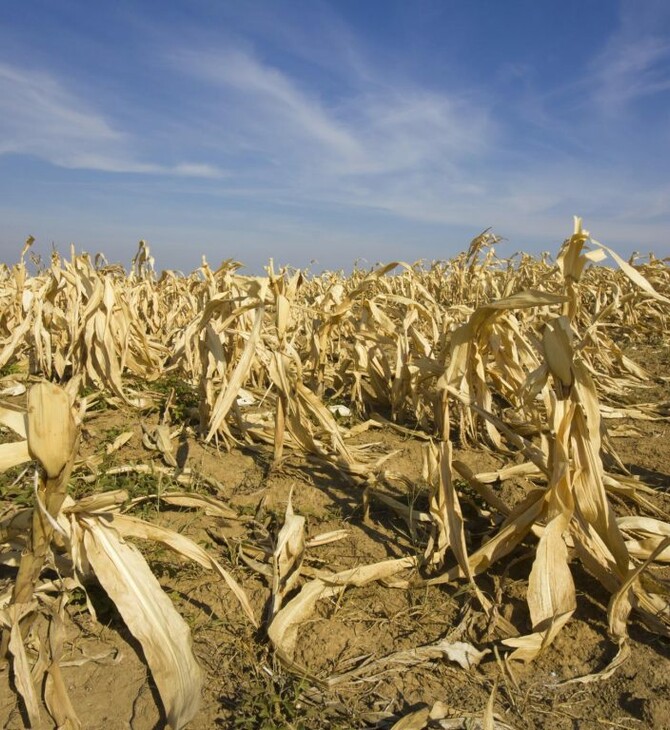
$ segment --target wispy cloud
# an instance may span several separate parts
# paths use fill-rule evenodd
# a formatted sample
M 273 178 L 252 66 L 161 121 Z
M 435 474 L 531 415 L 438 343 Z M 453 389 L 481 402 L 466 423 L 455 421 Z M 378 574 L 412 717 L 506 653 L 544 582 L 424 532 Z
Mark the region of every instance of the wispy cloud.
M 670 89 L 670 40 L 651 37 L 637 40 L 620 40 L 610 45 L 597 61 L 595 79 L 597 84 L 596 99 L 603 108 L 615 112 L 641 97 L 653 95 Z
M 43 71 L 28 70 L 0 62 L 0 154 L 28 154 L 64 168 L 77 168 L 120 173 L 163 174 L 193 177 L 221 177 L 223 173 L 212 164 L 182 163 L 170 165 L 142 160 L 134 148 L 140 146 L 132 134 L 119 131 L 106 118 L 54 76 Z
M 594 175 L 587 139 L 579 141 L 565 120 L 552 119 L 553 150 L 534 159 L 534 150 L 522 146 L 509 118 L 503 121 L 494 118 L 490 100 L 456 90 L 432 90 L 412 81 L 391 79 L 374 68 L 342 64 L 350 78 L 341 79 L 337 98 L 327 97 L 247 49 L 200 49 L 173 53 L 181 71 L 201 86 L 221 127 L 220 148 L 224 154 L 254 150 L 254 163 L 222 190 L 223 195 L 243 195 L 261 206 L 265 203 L 314 206 L 339 206 L 340 211 L 366 211 L 432 226 L 497 228 L 501 232 L 543 239 L 548 230 L 562 230 L 573 213 L 587 214 L 610 233 L 656 235 L 660 229 L 658 220 L 635 226 L 635 214 L 645 210 L 657 218 L 668 210 L 663 195 L 653 194 L 654 182 L 637 184 L 635 196 L 615 165 Z M 595 78 L 579 78 L 575 86 L 582 94 Z M 538 99 L 538 109 L 550 99 Z M 511 159 L 506 150 L 515 150 Z
M 651 1 L 643 3 L 626 1 L 621 3 L 618 29 L 609 39 L 604 48 L 592 61 L 590 79 L 593 85 L 595 99 L 605 111 L 616 113 L 642 97 L 648 97 L 670 89 L 670 7 L 664 0 L 657 2 Z
M 307 200 L 383 208 L 405 216 L 412 208 L 408 204 L 398 209 L 397 201 L 405 197 L 408 201 L 429 189 L 442 196 L 478 187 L 467 179 L 465 169 L 489 150 L 496 133 L 487 107 L 457 94 L 440 93 L 406 83 L 401 84 L 373 82 L 374 72 L 369 68 L 363 77 L 354 77 L 336 99 L 328 100 L 246 49 L 184 51 L 171 56 L 181 71 L 205 85 L 205 93 L 216 99 L 210 103 L 220 112 L 220 149 L 223 154 L 252 149 L 256 156 L 252 174 L 267 194 L 267 188 Z
M 239 51 L 224 53 L 186 53 L 186 65 L 201 78 L 217 85 L 241 92 L 242 97 L 250 104 L 252 113 L 267 112 L 267 130 L 277 129 L 277 124 L 281 125 L 286 132 L 289 127 L 301 138 L 311 139 L 337 155 L 352 159 L 361 153 L 357 141 L 344 127 L 331 117 L 319 101 L 300 90 L 297 84 L 279 70 L 263 64 L 247 53 Z
M 80 99 L 69 93 L 51 76 L 43 72 L 27 71 L 4 64 L 0 64 L 0 152 L 28 153 L 43 157 L 51 157 L 58 165 L 71 156 L 73 149 L 94 151 L 101 145 L 117 144 L 122 142 L 122 135 L 110 127 L 104 118 L 87 109 Z

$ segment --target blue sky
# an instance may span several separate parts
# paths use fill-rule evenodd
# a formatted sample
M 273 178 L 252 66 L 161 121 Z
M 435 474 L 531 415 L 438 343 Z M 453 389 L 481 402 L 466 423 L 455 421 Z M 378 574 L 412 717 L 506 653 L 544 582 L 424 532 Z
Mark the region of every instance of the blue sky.
M 160 268 L 194 269 L 204 253 L 212 266 L 232 256 L 258 272 L 268 260 L 314 269 L 350 267 L 351 263 L 446 258 L 466 248 L 472 236 L 489 227 L 506 238 L 497 253 L 553 251 L 571 231 L 573 213 L 581 216 L 594 237 L 626 254 L 634 250 L 670 256 L 670 4 L 665 0 L 608 1 L 604 0 L 412 0 L 158 1 L 4 0 L 0 7 L 0 260 L 13 263 L 29 233 L 42 254 L 75 246 L 128 264 L 141 237 L 147 240 Z

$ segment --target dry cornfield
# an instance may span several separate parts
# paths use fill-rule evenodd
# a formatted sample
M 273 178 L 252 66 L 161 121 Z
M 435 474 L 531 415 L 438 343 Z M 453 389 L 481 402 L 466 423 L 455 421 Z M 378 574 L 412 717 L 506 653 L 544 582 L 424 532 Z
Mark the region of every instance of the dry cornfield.
M 578 220 L 556 256 L 498 258 L 496 236 L 485 231 L 459 257 L 430 264 L 394 262 L 365 272 L 312 274 L 269 266 L 265 277 L 242 276 L 233 260 L 185 275 L 167 270 L 157 276 L 148 247 L 142 242 L 130 271 L 76 251 L 28 266 L 29 239 L 17 265 L 0 267 L 0 438 L 3 687 L 0 714 L 7 727 L 369 727 L 390 728 L 483 727 L 650 727 L 670 709 L 667 682 L 645 695 L 606 700 L 607 689 L 641 662 L 668 674 L 670 525 L 664 473 L 639 459 L 640 445 L 664 430 L 670 411 L 662 359 L 670 310 L 670 270 L 665 260 L 626 261 L 588 235 Z M 124 694 L 108 686 L 110 676 L 122 681 L 141 660 L 151 672 Z M 590 716 L 582 695 L 603 712 Z

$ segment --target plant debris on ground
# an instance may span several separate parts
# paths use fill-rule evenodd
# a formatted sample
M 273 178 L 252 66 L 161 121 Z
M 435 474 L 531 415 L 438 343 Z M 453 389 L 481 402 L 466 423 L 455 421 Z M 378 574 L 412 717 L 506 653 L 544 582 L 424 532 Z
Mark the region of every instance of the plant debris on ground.
M 670 313 L 670 270 L 665 259 L 626 260 L 588 235 L 579 221 L 556 255 L 498 257 L 499 238 L 487 231 L 451 260 L 315 275 L 269 266 L 264 277 L 243 276 L 233 260 L 211 269 L 206 262 L 189 276 L 166 270 L 159 275 L 144 241 L 129 270 L 74 251 L 31 270 L 25 260 L 30 238 L 17 265 L 0 264 L 0 628 L 0 720 L 4 727 L 192 728 L 650 728 L 663 726 L 670 715 L 670 520 L 668 516 L 670 383 L 667 319 Z

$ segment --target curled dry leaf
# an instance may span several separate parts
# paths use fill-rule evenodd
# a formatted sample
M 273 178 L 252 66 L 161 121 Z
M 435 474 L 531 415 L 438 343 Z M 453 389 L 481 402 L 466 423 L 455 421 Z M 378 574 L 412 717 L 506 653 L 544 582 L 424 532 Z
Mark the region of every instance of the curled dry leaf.
M 452 642 L 445 640 L 436 643 L 434 647 L 438 650 L 443 653 L 448 660 L 456 663 L 464 669 L 469 670 L 478 666 L 484 657 L 492 652 L 489 648 L 482 651 L 478 650 L 471 644 L 467 642 L 457 641 Z
M 281 607 L 285 596 L 296 586 L 300 576 L 300 570 L 304 556 L 305 544 L 305 518 L 294 513 L 292 505 L 292 499 L 293 489 L 290 490 L 283 526 L 277 536 L 275 549 L 272 560 L 272 582 L 269 615 L 269 622 L 272 620 Z
M 318 600 L 337 595 L 350 586 L 361 586 L 373 581 L 387 579 L 402 571 L 416 567 L 416 558 L 408 557 L 366 565 L 332 574 L 326 574 L 305 584 L 297 595 L 282 607 L 274 617 L 268 629 L 268 636 L 280 658 L 292 664 L 299 626 L 311 616 Z
M 305 547 L 309 548 L 322 546 L 328 544 L 344 539 L 350 536 L 351 532 L 347 529 L 338 529 L 336 530 L 319 534 L 306 541 Z
M 32 727 L 40 727 L 40 707 L 35 686 L 31 674 L 31 668 L 27 657 L 19 623 L 23 618 L 35 609 L 35 604 L 23 604 L 15 603 L 0 611 L 0 622 L 5 630 L 10 631 L 8 647 L 13 659 L 13 668 L 16 687 L 25 704 L 29 719 Z
M 107 455 L 111 455 L 117 451 L 131 440 L 134 434 L 134 431 L 124 431 L 115 438 L 113 442 L 107 445 L 106 450 Z
M 193 654 L 189 628 L 160 586 L 144 559 L 135 547 L 119 539 L 118 532 L 99 516 L 79 517 L 82 526 L 83 544 L 79 546 L 83 550 L 99 581 L 116 606 L 131 632 L 140 643 L 165 708 L 168 723 L 176 730 L 184 727 L 195 715 L 199 707 L 202 682 L 201 670 Z
M 207 569 L 215 571 L 226 583 L 236 597 L 245 613 L 254 626 L 258 626 L 257 620 L 246 593 L 229 572 L 225 569 L 201 547 L 191 539 L 177 532 L 144 521 L 129 515 L 117 514 L 106 514 L 107 523 L 117 531 L 121 537 L 130 537 L 158 542 L 169 548 L 179 555 L 195 562 Z M 78 512 L 78 520 L 86 516 L 82 513 Z

